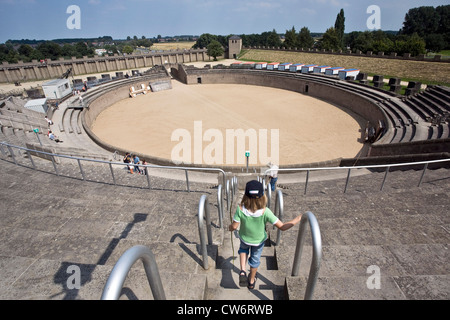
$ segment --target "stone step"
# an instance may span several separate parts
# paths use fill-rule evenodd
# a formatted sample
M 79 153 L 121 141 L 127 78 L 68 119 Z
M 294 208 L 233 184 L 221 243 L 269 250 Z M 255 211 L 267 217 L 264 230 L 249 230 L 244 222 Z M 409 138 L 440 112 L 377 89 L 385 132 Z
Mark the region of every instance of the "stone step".
M 254 289 L 252 291 L 246 287 L 239 287 L 239 274 L 234 272 L 231 276 L 232 280 L 228 279 L 228 283 L 224 285 L 221 281 L 221 285 L 219 288 L 216 286 L 211 284 L 212 280 L 208 277 L 208 282 L 207 293 L 205 299 L 208 300 L 232 300 L 236 301 L 243 300 L 285 300 L 285 278 L 278 275 L 272 275 L 266 271 L 264 274 L 258 274 L 258 278 Z M 222 278 L 226 276 L 222 273 L 220 275 Z M 275 271 L 271 272 L 275 274 Z
M 368 274 L 365 276 L 332 277 L 320 276 L 315 287 L 313 298 L 315 300 L 446 300 L 448 297 L 448 275 L 394 276 L 385 276 L 381 273 L 379 283 L 374 279 L 368 277 L 374 274 Z M 288 300 L 304 300 L 307 283 L 307 277 L 286 277 L 286 291 Z
M 108 252 L 96 252 L 92 255 L 93 248 L 88 246 L 88 242 L 72 244 L 72 249 L 68 247 L 69 243 L 65 240 L 64 245 L 47 252 L 43 252 L 39 259 L 10 254 L 2 250 L 1 264 L 18 270 L 7 274 L 3 277 L 4 284 L 0 292 L 0 298 L 5 299 L 73 299 L 100 300 L 105 285 L 114 265 L 125 251 L 138 244 L 147 245 L 152 251 L 155 256 L 167 300 L 201 300 L 205 299 L 207 273 L 201 266 L 198 246 L 190 244 L 152 243 L 140 241 L 120 240 L 108 255 Z M 123 287 L 121 299 L 140 300 L 154 300 L 142 263 L 138 260 L 130 270 Z M 79 267 L 81 278 L 81 287 L 75 290 L 68 287 L 70 274 L 67 270 L 71 266 Z M 217 247 L 208 247 L 209 254 L 213 260 L 217 251 Z M 89 250 L 93 259 L 87 261 L 85 257 L 89 255 Z M 107 257 L 104 263 L 99 263 L 102 257 Z M 84 245 L 87 249 L 81 249 Z M 31 282 L 37 284 L 32 286 Z
M 331 277 L 319 277 L 316 284 L 312 298 L 315 300 L 402 300 L 406 299 L 391 277 L 383 277 L 381 281 L 381 288 L 377 289 L 369 283 L 370 288 L 367 285 L 369 274 L 367 276 Z M 286 277 L 286 284 L 287 300 L 304 300 L 308 279 L 305 277 Z
M 234 260 L 230 257 L 222 261 L 221 268 L 217 268 L 214 273 L 208 275 L 207 300 L 283 300 L 285 296 L 284 288 L 285 282 L 285 276 L 278 270 L 268 270 L 266 266 L 272 262 L 266 262 L 267 258 L 263 254 L 261 261 L 261 265 L 258 269 L 257 278 L 255 289 L 250 290 L 246 287 L 239 287 L 239 276 L 240 270 L 239 257 Z M 249 274 L 249 269 L 245 271 Z
M 218 247 L 218 258 L 216 262 L 216 271 L 212 274 L 208 275 L 208 283 L 207 300 L 281 300 L 285 298 L 284 289 L 285 278 L 277 269 L 276 261 L 274 253 L 274 247 L 270 246 L 270 241 L 266 242 L 267 246 L 263 250 L 261 258 L 261 264 L 258 270 L 258 279 L 254 290 L 250 290 L 246 287 L 241 288 L 239 284 L 240 262 L 238 253 L 240 242 L 236 232 L 232 233 L 227 231 L 224 235 L 223 245 Z M 247 275 L 251 272 L 247 264 Z

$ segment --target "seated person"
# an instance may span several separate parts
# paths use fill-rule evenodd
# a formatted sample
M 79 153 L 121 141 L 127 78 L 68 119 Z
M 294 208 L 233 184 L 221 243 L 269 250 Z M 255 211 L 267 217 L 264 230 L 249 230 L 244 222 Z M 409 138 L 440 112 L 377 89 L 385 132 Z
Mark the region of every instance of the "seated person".
M 59 140 L 53 133 L 52 131 L 49 131 L 48 135 L 50 140 L 54 141 L 58 143 L 62 143 L 64 141 Z

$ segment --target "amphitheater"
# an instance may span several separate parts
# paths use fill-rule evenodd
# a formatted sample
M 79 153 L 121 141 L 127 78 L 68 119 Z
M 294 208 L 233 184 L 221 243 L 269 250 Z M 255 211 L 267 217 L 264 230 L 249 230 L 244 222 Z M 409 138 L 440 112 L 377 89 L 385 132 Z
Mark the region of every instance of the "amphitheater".
M 7 300 L 98 300 L 104 298 L 139 300 L 165 299 L 178 301 L 255 300 L 449 300 L 450 294 L 448 209 L 450 202 L 449 197 L 450 89 L 442 86 L 428 86 L 426 90 L 405 96 L 349 80 L 341 80 L 333 76 L 260 70 L 222 65 L 199 67 L 173 63 L 154 67 L 128 79 L 119 79 L 94 86 L 84 94 L 83 104 L 71 96 L 50 113 L 53 122 L 52 129 L 64 143 L 51 142 L 46 135 L 48 127 L 41 114 L 25 109 L 19 98 L 9 98 L 1 103 L 0 161 L 2 201 L 0 239 L 0 299 Z M 358 115 L 377 131 L 373 141 L 366 141 L 357 157 L 280 166 L 278 190 L 270 195 L 270 208 L 286 222 L 302 212 L 305 222 L 282 235 L 270 229 L 255 290 L 238 287 L 239 262 L 235 258 L 239 241 L 226 229 L 241 197 L 245 183 L 251 179 L 264 179 L 265 167 L 252 167 L 248 174 L 244 167 L 175 165 L 168 159 L 118 147 L 101 140 L 91 129 L 99 114 L 115 103 L 129 98 L 130 88 L 145 84 L 152 88 L 151 94 L 171 89 L 174 82 L 195 86 L 211 84 L 245 84 L 287 90 L 328 102 Z M 147 160 L 150 165 L 141 167 L 148 175 L 130 174 L 121 159 L 129 151 Z

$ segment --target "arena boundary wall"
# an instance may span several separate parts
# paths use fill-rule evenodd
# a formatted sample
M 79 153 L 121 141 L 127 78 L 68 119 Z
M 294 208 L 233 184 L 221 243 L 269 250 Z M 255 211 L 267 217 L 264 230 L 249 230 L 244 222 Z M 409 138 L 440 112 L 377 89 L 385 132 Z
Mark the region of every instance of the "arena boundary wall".
M 115 71 L 145 68 L 150 68 L 157 65 L 163 65 L 169 63 L 175 64 L 202 61 L 209 59 L 206 49 L 193 49 L 189 50 L 173 50 L 153 53 L 142 55 L 127 55 L 121 56 L 117 54 L 113 56 L 96 56 L 92 58 L 84 57 L 80 59 L 73 57 L 69 60 L 62 58 L 58 60 L 53 60 L 49 59 L 44 62 L 34 60 L 28 64 L 21 61 L 16 64 L 10 64 L 7 62 L 0 63 L 0 83 L 11 83 L 25 81 L 35 81 L 59 78 L 70 69 L 72 69 L 72 75 L 77 76 L 81 75 Z
M 450 139 L 418 141 L 406 143 L 389 143 L 389 130 L 392 125 L 382 107 L 375 101 L 360 93 L 347 90 L 342 86 L 334 86 L 335 82 L 345 83 L 345 80 L 329 79 L 325 82 L 318 79 L 297 77 L 287 77 L 276 73 L 251 70 L 229 69 L 213 69 L 209 68 L 199 69 L 179 64 L 170 66 L 172 76 L 183 83 L 190 85 L 213 84 L 235 84 L 265 86 L 298 92 L 325 101 L 345 110 L 350 111 L 368 121 L 375 122 L 383 120 L 387 127 L 384 136 L 377 142 L 364 149 L 369 151 L 360 155 L 357 159 L 331 159 L 326 162 L 285 166 L 283 168 L 340 166 L 357 161 L 366 165 L 391 163 L 405 156 L 410 161 L 419 161 L 440 159 L 448 155 Z M 104 92 L 90 102 L 89 107 L 83 114 L 83 124 L 90 137 L 101 146 L 112 152 L 118 151 L 122 155 L 133 150 L 121 150 L 116 147 L 106 144 L 96 137 L 90 129 L 97 116 L 104 110 L 113 104 L 128 97 L 130 85 L 143 83 L 144 79 L 140 79 L 133 82 L 128 82 L 119 88 Z M 171 160 L 134 152 L 139 156 L 154 164 L 174 166 Z M 238 167 L 219 166 L 224 170 L 230 172 L 241 172 L 244 168 Z M 215 166 L 202 165 L 206 168 L 219 167 Z M 156 81 L 163 79 L 159 77 Z M 256 168 L 249 168 L 256 171 Z

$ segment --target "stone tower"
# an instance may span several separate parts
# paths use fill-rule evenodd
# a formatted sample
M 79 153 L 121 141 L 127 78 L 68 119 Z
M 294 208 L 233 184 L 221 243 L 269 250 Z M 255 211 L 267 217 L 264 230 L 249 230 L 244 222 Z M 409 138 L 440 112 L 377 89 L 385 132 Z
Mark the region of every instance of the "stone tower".
M 229 38 L 229 43 L 228 58 L 232 59 L 236 59 L 240 53 L 242 49 L 242 38 L 240 38 L 240 37 L 235 35 Z

